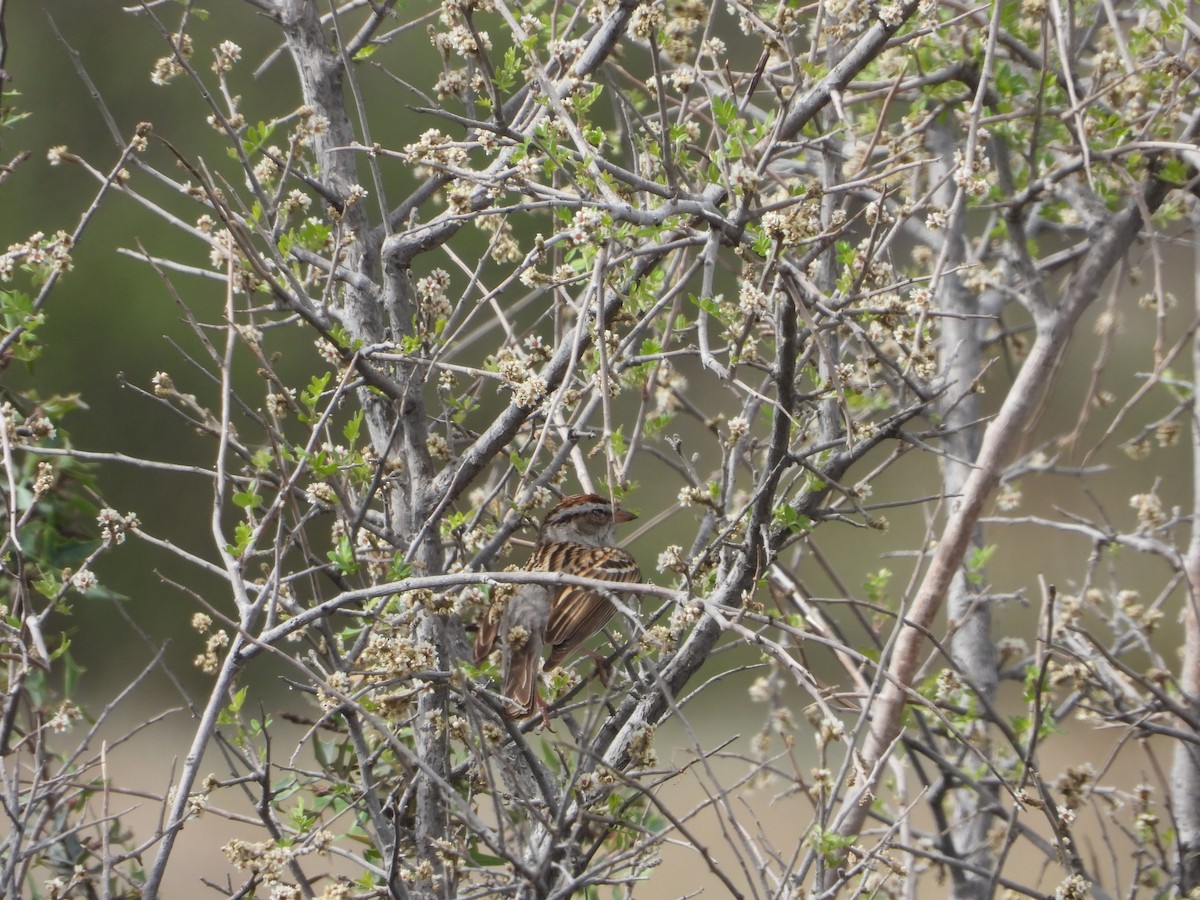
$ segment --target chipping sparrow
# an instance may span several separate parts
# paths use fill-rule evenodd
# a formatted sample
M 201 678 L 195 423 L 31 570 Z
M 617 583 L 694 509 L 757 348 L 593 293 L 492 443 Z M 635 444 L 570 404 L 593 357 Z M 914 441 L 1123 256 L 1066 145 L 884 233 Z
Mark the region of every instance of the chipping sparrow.
M 498 632 L 502 637 L 502 692 L 506 700 L 503 714 L 510 719 L 528 716 L 539 699 L 536 691 L 537 665 L 546 644 L 552 648 L 543 668 L 548 671 L 559 665 L 567 656 L 606 624 L 616 609 L 603 594 L 586 587 L 525 584 L 518 587 L 505 606 L 499 625 L 486 621 L 480 622 L 473 653 L 476 664 L 490 654 Z M 614 525 L 637 518 L 600 495 L 588 494 L 567 497 L 548 513 L 543 522 L 527 570 L 561 572 L 619 583 L 637 582 L 640 578 L 639 566 L 630 554 L 614 545 Z

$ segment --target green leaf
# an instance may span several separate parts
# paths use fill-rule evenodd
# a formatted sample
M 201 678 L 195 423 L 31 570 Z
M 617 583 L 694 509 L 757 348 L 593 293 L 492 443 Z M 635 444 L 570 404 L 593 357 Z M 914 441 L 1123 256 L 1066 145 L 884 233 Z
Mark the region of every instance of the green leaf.
M 273 463 L 273 457 L 270 449 L 265 447 L 254 451 L 251 457 L 251 462 L 256 472 L 263 473 L 268 472 Z
M 313 376 L 310 381 L 309 386 L 300 392 L 300 401 L 308 409 L 308 415 L 300 415 L 300 421 L 309 422 L 315 418 L 316 410 L 324 391 L 332 376 L 330 371 L 321 376 Z
M 1186 184 L 1190 178 L 1189 167 L 1181 159 L 1172 156 L 1163 159 L 1155 172 L 1157 178 L 1178 187 Z
M 507 860 L 472 849 L 469 850 L 469 856 L 476 865 L 493 867 L 505 865 Z
M 15 291 L 0 291 L 0 337 L 5 337 L 21 329 L 21 335 L 9 345 L 14 358 L 30 363 L 40 355 L 42 348 L 36 336 L 36 329 L 46 321 L 42 313 L 35 311 L 32 298 L 23 292 Z
M 325 449 L 314 452 L 308 455 L 306 460 L 313 473 L 319 477 L 324 478 L 329 477 L 337 473 L 338 469 L 338 465 L 337 461 L 332 459 L 329 453 Z
M 364 415 L 364 411 L 360 409 L 343 428 L 343 435 L 349 444 L 353 446 L 358 440 Z
M 236 557 L 242 557 L 250 547 L 253 536 L 253 527 L 247 522 L 243 521 L 237 523 L 235 527 L 235 543 L 227 547 L 227 552 Z
M 226 708 L 233 714 L 239 713 L 243 706 L 247 695 L 248 688 L 245 687 L 235 692 L 231 701 Z
M 603 84 L 597 82 L 587 95 L 573 97 L 574 110 L 581 116 L 587 112 L 587 111 L 601 95 L 603 91 Z
M 276 127 L 274 122 L 260 122 L 256 125 L 248 125 L 243 133 L 242 142 L 244 153 L 248 156 L 257 152 L 267 143 Z M 237 155 L 231 151 L 231 156 Z
M 43 577 L 34 581 L 33 585 L 35 589 L 39 594 L 48 599 L 53 599 L 58 596 L 63 586 L 62 581 L 50 573 L 46 573 Z M 10 625 L 15 624 L 10 621 Z
M 812 520 L 808 517 L 800 514 L 792 507 L 786 504 L 782 504 L 773 510 L 773 519 L 781 527 L 797 535 L 802 535 L 811 532 L 813 528 Z
M 838 863 L 843 851 L 853 845 L 856 839 L 856 835 L 844 835 L 832 830 L 824 830 L 817 828 L 811 834 L 809 840 L 814 849 L 823 856 L 828 864 L 833 865 Z
M 737 106 L 736 101 L 731 98 L 718 97 L 714 97 L 712 101 L 712 108 L 715 119 L 719 127 L 725 130 L 729 129 L 737 117 Z
M 64 695 L 69 698 L 73 696 L 80 680 L 86 669 L 76 663 L 72 655 L 68 651 L 71 642 L 65 636 L 55 654 L 63 660 Z
M 966 576 L 969 582 L 975 585 L 982 584 L 985 579 L 984 570 L 997 548 L 995 544 L 984 547 L 976 547 L 971 549 L 966 560 L 967 571 Z
M 764 231 L 760 230 L 748 229 L 748 231 L 753 237 L 751 246 L 755 253 L 761 257 L 766 257 L 770 254 L 773 244 L 772 238 Z
M 868 573 L 864 580 L 864 585 L 868 598 L 874 602 L 884 602 L 887 598 L 887 588 L 893 575 L 892 571 L 884 567 L 873 573 Z
M 494 79 L 498 89 L 502 91 L 510 91 L 515 83 L 520 64 L 515 46 L 511 46 L 506 49 L 501 65 L 496 70 Z
M 251 490 L 235 492 L 232 499 L 233 501 L 239 507 L 250 509 L 257 508 L 262 505 L 262 498 Z
M 623 426 L 619 426 L 611 433 L 610 442 L 613 452 L 617 456 L 622 456 L 626 453 L 628 448 L 623 433 Z
M 233 725 L 237 724 L 237 717 L 245 701 L 247 693 L 247 689 L 243 687 L 240 691 L 235 692 L 230 702 L 220 712 L 218 718 L 218 723 L 225 725 Z
M 336 547 L 327 553 L 327 557 L 339 572 L 346 576 L 354 575 L 359 571 L 360 565 L 355 557 L 353 546 L 348 535 L 342 535 L 339 539 Z

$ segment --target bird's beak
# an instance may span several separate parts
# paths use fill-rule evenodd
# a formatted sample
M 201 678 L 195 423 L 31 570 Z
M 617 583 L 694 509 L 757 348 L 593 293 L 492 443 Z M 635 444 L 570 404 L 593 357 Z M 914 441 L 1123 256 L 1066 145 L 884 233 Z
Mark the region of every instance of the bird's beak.
M 613 511 L 613 519 L 614 523 L 618 524 L 637 519 L 637 515 L 620 508 L 618 508 Z

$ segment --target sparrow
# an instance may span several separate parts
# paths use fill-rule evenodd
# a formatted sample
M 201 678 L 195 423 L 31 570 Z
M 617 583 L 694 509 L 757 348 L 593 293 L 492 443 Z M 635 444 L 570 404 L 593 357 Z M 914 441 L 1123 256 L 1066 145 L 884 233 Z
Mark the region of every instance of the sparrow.
M 537 667 L 546 646 L 551 647 L 542 669 L 550 672 L 607 623 L 615 611 L 614 605 L 601 593 L 585 586 L 520 585 L 506 604 L 498 624 L 484 620 L 479 624 L 472 656 L 477 665 L 491 653 L 498 634 L 502 641 L 502 689 L 505 717 L 511 719 L 527 717 L 541 700 L 537 692 Z M 562 572 L 621 584 L 640 581 L 639 565 L 627 551 L 615 546 L 615 526 L 637 517 L 599 494 L 581 494 L 565 498 L 547 514 L 541 525 L 526 571 Z

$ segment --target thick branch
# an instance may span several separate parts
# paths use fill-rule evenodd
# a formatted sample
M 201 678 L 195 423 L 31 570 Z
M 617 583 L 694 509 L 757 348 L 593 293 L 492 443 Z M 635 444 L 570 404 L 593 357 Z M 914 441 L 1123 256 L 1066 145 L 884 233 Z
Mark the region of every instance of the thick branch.
M 872 727 L 863 752 L 865 772 L 883 772 L 877 764 L 890 750 L 900 732 L 905 702 L 905 688 L 911 686 L 919 668 L 925 638 L 961 565 L 982 510 L 1038 406 L 1044 390 L 1081 314 L 1096 297 L 1108 273 L 1134 242 L 1144 222 L 1143 213 L 1156 211 L 1167 195 L 1170 186 L 1156 180 L 1151 182 L 1141 196 L 1130 201 L 1099 235 L 1058 308 L 1038 316 L 1036 340 L 1001 409 L 985 433 L 976 466 L 964 485 L 961 499 L 952 512 L 917 594 L 901 628 L 889 666 L 890 673 L 872 711 Z M 861 830 L 871 805 L 863 800 L 875 792 L 878 778 L 866 780 L 845 799 L 839 817 L 839 831 L 846 836 L 855 835 Z

